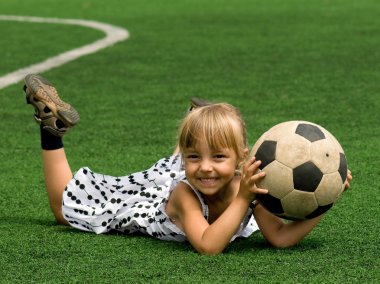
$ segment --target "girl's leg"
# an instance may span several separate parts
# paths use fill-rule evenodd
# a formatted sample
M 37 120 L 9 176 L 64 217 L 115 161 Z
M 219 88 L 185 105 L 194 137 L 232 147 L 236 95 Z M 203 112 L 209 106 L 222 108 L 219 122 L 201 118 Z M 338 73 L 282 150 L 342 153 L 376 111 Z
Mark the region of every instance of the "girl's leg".
M 35 120 L 40 124 L 41 142 L 43 165 L 46 188 L 51 209 L 58 223 L 65 224 L 69 224 L 63 217 L 61 208 L 62 206 L 62 198 L 63 192 L 68 183 L 72 178 L 72 173 L 63 148 L 62 137 L 65 133 L 79 121 L 79 115 L 75 109 L 70 105 L 61 100 L 52 84 L 47 80 L 37 75 L 29 75 L 25 77 L 25 83 L 24 90 L 26 94 L 27 103 L 32 104 L 35 109 Z
M 68 163 L 64 149 L 64 148 L 53 150 L 42 150 L 43 168 L 44 172 L 46 189 L 49 200 L 50 207 L 58 223 L 63 224 L 69 224 L 64 218 L 62 214 L 62 198 L 63 192 L 68 183 L 72 178 L 72 172 Z

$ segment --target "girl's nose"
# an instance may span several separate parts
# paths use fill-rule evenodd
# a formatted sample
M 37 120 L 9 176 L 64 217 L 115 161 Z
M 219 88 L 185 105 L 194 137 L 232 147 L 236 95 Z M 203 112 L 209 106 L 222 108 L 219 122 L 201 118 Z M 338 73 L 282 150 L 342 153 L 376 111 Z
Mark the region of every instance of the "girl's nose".
M 208 159 L 203 159 L 201 162 L 200 166 L 200 170 L 206 172 L 212 171 L 212 164 L 210 160 Z

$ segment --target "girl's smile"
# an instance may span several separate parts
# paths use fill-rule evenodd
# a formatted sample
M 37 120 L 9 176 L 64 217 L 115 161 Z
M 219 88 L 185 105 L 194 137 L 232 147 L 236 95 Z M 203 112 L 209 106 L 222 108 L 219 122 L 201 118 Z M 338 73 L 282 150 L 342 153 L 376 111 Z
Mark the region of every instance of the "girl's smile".
M 216 185 L 218 180 L 218 178 L 216 177 L 199 177 L 198 179 L 201 184 L 205 187 L 212 187 Z

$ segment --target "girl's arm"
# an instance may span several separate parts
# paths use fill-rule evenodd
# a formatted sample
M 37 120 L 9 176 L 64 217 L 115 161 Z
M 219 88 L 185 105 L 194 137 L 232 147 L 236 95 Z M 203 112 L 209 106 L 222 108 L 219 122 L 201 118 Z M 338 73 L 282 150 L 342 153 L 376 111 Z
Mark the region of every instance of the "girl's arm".
M 288 247 L 296 244 L 306 236 L 319 222 L 322 219 L 323 215 L 307 220 L 284 223 L 282 219 L 272 214 L 259 204 L 254 211 L 254 216 L 257 223 L 263 235 L 269 243 L 276 247 Z M 350 183 L 352 179 L 352 175 L 349 169 L 347 173 L 347 178 L 345 184 L 345 189 L 348 189 L 350 187 Z
M 256 193 L 265 193 L 268 191 L 259 189 L 254 185 L 258 180 L 264 177 L 264 173 L 255 174 L 260 163 L 251 158 L 246 164 L 244 170 L 245 175 L 242 179 L 238 195 L 236 197 L 221 215 L 210 225 L 203 215 L 201 206 L 198 199 L 195 194 L 187 184 L 180 183 L 173 191 L 169 201 L 172 204 L 175 214 L 171 214 L 176 216 L 174 223 L 184 231 L 189 241 L 196 250 L 201 253 L 214 255 L 223 251 L 239 228 L 241 223 L 247 212 L 250 203 L 254 200 Z
M 287 223 L 284 223 L 282 219 L 272 214 L 259 204 L 256 207 L 254 211 L 254 216 L 257 223 L 259 227 L 261 232 L 267 241 L 273 246 L 282 248 L 292 246 L 296 244 L 306 236 L 319 222 L 322 219 L 323 215 L 321 215 L 312 219 L 299 221 L 295 221 Z
M 209 224 L 203 215 L 202 209 L 198 199 L 189 187 L 188 185 L 180 183 L 180 188 L 173 189 L 172 197 L 176 207 L 177 219 L 174 223 L 184 231 L 188 240 L 198 253 L 214 255 L 221 253 L 229 243 L 234 234 L 236 233 L 248 209 L 249 203 L 240 198 L 236 198 L 230 205 L 221 215 L 220 217 L 211 224 Z

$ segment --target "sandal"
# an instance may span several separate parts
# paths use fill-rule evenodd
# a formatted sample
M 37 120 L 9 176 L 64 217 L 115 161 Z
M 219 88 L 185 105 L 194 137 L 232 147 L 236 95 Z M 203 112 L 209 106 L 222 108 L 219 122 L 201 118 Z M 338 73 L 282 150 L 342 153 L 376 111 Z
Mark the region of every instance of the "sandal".
M 211 103 L 207 101 L 194 97 L 190 100 L 191 105 L 188 111 L 190 112 L 191 111 L 194 109 L 205 106 L 210 105 Z
M 78 123 L 80 119 L 79 114 L 71 105 L 64 102 L 60 99 L 56 90 L 52 84 L 46 79 L 38 75 L 30 74 L 24 78 L 25 84 L 23 89 L 26 94 L 26 99 L 27 103 L 33 105 L 35 109 L 34 117 L 37 123 L 39 123 L 45 129 L 56 136 L 62 137 L 67 131 Z

